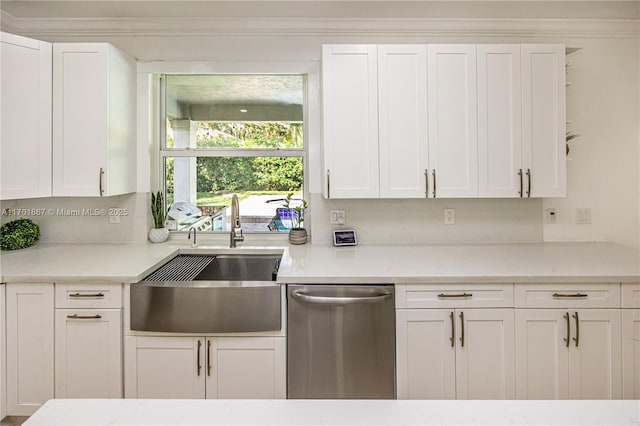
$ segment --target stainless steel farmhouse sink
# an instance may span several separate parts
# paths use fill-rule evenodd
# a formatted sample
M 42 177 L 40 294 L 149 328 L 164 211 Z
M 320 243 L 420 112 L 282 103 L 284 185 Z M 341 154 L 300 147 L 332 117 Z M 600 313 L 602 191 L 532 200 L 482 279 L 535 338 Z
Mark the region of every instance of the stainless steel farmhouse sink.
M 268 254 L 206 255 L 178 255 L 141 281 L 130 286 L 131 312 L 131 330 L 194 333 L 212 333 L 281 330 L 281 288 L 275 281 L 281 256 Z

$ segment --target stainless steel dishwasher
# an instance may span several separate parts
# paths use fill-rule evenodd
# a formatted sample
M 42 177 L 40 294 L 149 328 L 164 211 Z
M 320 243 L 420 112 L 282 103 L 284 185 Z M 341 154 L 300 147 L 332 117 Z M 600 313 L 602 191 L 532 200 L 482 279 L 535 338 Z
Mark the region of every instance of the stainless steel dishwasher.
M 362 399 L 395 399 L 395 309 L 393 285 L 291 285 L 287 285 L 287 394 L 289 399 L 303 398 Z

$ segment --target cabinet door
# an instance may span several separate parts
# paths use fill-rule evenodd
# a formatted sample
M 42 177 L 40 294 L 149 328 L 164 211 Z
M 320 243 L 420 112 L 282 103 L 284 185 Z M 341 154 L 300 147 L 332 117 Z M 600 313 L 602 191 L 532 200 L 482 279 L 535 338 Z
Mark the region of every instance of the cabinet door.
M 567 345 L 568 331 L 571 326 L 571 318 L 566 310 L 546 309 L 515 309 L 516 378 L 516 398 L 527 400 L 552 400 L 568 398 L 568 371 L 569 349 Z
M 55 398 L 122 398 L 122 378 L 121 309 L 56 309 L 55 316 Z
M 476 45 L 428 45 L 428 103 L 429 161 L 435 186 L 433 195 L 437 197 L 476 197 L 478 193 L 477 158 L 477 104 L 476 81 Z
M 571 317 L 572 337 L 569 354 L 569 399 L 620 399 L 622 395 L 621 358 L 621 309 L 599 310 L 592 310 L 570 310 Z
M 206 360 L 206 399 L 286 399 L 286 345 L 284 337 L 217 337 L 207 339 Z
M 566 197 L 566 165 L 565 60 L 564 45 L 540 44 L 522 44 L 521 48 L 523 96 L 522 101 L 523 125 L 523 169 L 530 174 L 525 181 L 525 196 L 538 197 Z
M 626 309 L 622 311 L 622 344 L 623 356 L 622 360 L 623 364 L 622 370 L 623 390 L 623 399 L 640 399 L 640 309 Z
M 405 310 L 401 309 L 396 312 L 396 342 L 397 399 L 455 399 L 455 341 L 453 326 L 455 319 L 453 310 L 438 309 Z
M 323 129 L 327 198 L 379 198 L 377 66 L 377 47 L 373 45 L 324 45 L 322 57 Z
M 7 305 L 7 415 L 16 416 L 32 415 L 42 404 L 54 397 L 54 294 L 53 284 L 13 284 L 6 284 Z
M 514 329 L 514 309 L 467 309 L 457 311 L 458 337 L 456 353 L 456 389 L 457 399 L 515 399 L 515 352 Z
M 108 137 L 109 133 L 107 112 L 109 83 L 109 54 L 108 45 L 103 43 L 56 43 L 53 50 L 53 196 L 101 196 L 100 187 L 104 188 L 108 181 Z
M 0 188 L 0 199 L 19 199 L 51 196 L 52 106 L 51 102 L 52 66 L 52 44 L 1 32 L 0 38 L 1 44 L 1 109 Z
M 135 397 L 140 398 L 189 399 L 201 399 L 205 397 L 204 338 L 182 337 L 144 337 L 138 336 L 136 340 L 135 357 L 135 378 L 128 377 L 127 380 L 135 380 L 136 386 Z
M 427 117 L 427 56 L 426 45 L 378 45 L 378 83 L 380 178 L 380 198 L 425 198 L 428 192 L 426 175 L 428 166 Z
M 521 120 L 521 91 L 520 46 L 516 45 L 500 44 L 502 45 L 477 45 L 478 109 L 478 137 L 479 197 L 521 197 L 521 172 L 522 152 L 521 135 L 522 131 Z

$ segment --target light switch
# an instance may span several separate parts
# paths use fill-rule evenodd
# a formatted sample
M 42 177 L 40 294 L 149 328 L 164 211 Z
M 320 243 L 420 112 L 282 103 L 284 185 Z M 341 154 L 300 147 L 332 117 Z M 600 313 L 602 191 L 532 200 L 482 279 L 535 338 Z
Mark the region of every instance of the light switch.
M 330 213 L 330 224 L 338 225 L 342 225 L 346 223 L 346 215 L 345 210 L 331 210 Z

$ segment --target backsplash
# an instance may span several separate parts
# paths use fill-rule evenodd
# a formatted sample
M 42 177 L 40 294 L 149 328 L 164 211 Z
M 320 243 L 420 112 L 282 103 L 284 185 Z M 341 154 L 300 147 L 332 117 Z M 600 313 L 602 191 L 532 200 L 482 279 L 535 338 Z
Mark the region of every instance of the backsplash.
M 83 197 L 47 198 L 3 201 L 1 205 L 2 215 L 1 222 L 4 223 L 20 217 L 28 217 L 40 226 L 41 241 L 46 242 L 142 242 L 146 241 L 148 232 L 147 219 L 147 193 L 133 193 L 119 196 L 96 198 Z M 116 224 L 110 223 L 109 214 L 119 215 L 120 223 Z
M 324 245 L 331 244 L 332 235 L 331 230 L 339 228 L 356 229 L 358 242 L 364 244 L 397 244 L 416 245 L 432 243 L 468 243 L 539 242 L 543 241 L 542 210 L 542 199 L 463 199 L 367 200 L 325 200 L 321 194 L 310 194 L 312 240 L 314 244 Z M 330 212 L 333 208 L 346 210 L 346 223 L 343 227 L 329 224 Z M 444 208 L 455 208 L 455 225 L 444 225 Z

